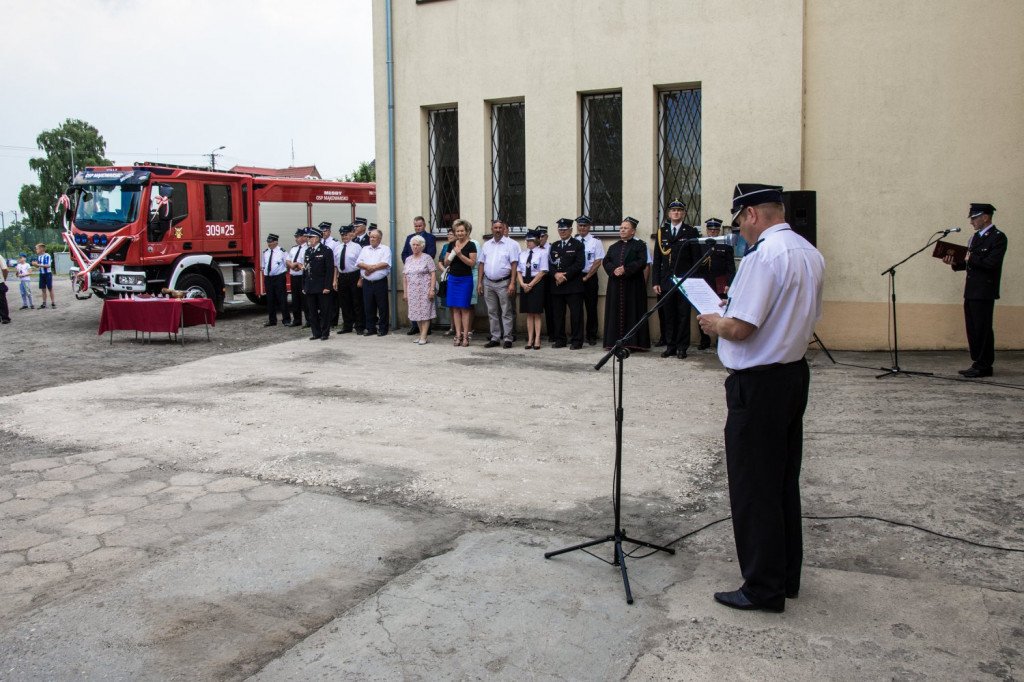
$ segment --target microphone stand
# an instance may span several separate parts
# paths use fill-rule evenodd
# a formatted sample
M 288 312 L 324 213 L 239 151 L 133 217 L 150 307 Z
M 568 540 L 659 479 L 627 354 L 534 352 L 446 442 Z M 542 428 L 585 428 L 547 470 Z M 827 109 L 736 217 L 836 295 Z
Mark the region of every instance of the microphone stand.
M 618 387 L 613 389 L 615 434 L 615 454 L 613 484 L 613 502 L 614 528 L 612 534 L 544 554 L 546 559 L 562 554 L 609 542 L 615 543 L 612 564 L 620 567 L 625 591 L 627 604 L 633 604 L 633 600 L 625 560 L 626 555 L 622 548 L 624 542 L 665 552 L 671 555 L 676 554 L 674 549 L 629 537 L 621 526 L 621 495 L 623 408 L 624 361 L 630 356 L 630 351 L 625 345 L 669 299 L 674 292 L 681 290 L 683 282 L 709 259 L 709 255 L 699 259 L 688 272 L 681 277 L 675 278 L 675 283 L 642 317 L 606 354 L 594 367 L 597 372 L 611 359 L 616 359 L 618 366 Z M 701 239 L 688 239 L 684 244 L 698 243 Z
M 896 268 L 909 260 L 955 230 L 944 230 L 934 234 L 939 236 L 929 240 L 924 246 L 882 272 L 881 275 L 889 274 L 889 286 L 891 294 L 892 308 L 893 338 L 893 367 L 880 367 L 885 373 L 876 376 L 876 379 L 892 376 L 907 375 L 932 376 L 934 374 L 929 372 L 908 371 L 900 368 L 898 360 L 898 342 L 895 280 Z

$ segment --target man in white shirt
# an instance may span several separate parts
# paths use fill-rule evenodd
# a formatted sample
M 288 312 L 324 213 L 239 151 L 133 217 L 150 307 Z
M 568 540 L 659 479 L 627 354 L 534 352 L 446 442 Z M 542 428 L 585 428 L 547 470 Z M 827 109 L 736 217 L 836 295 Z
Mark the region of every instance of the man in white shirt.
M 290 278 L 291 308 L 292 320 L 289 326 L 296 327 L 309 327 L 302 323 L 305 300 L 303 292 L 303 279 L 306 247 L 306 239 L 305 228 L 300 228 L 294 233 L 295 246 L 291 247 L 285 261 Z
M 739 590 L 715 593 L 714 599 L 725 606 L 743 610 L 784 611 L 786 599 L 798 596 L 802 561 L 802 540 L 799 477 L 802 456 L 803 418 L 808 399 L 809 371 L 804 355 L 815 325 L 822 315 L 822 289 L 825 263 L 820 253 L 786 223 L 781 187 L 757 184 L 737 184 L 733 196 L 733 221 L 750 246 L 729 289 L 723 312 L 697 316 L 702 331 L 719 336 L 718 356 L 730 374 L 725 383 L 728 412 L 725 441 L 730 500 L 737 553 L 744 582 Z
M 512 249 L 513 241 L 505 235 L 505 224 L 500 218 L 492 221 L 492 238 L 483 244 L 478 262 L 478 296 L 483 296 L 488 310 L 490 330 L 490 339 L 483 347 L 492 348 L 501 345 L 506 349 L 512 349 L 515 318 L 512 307 L 512 299 L 515 294 L 515 281 L 512 275 L 518 267 L 519 248 L 516 244 L 514 255 Z
M 278 236 L 270 233 L 267 238 L 268 248 L 263 252 L 261 270 L 264 280 L 267 301 L 268 321 L 263 327 L 277 326 L 277 312 L 281 311 L 283 326 L 291 326 L 290 314 L 287 302 L 286 277 L 288 270 L 286 263 L 287 256 L 278 245 Z
M 576 219 L 578 238 L 583 242 L 586 259 L 582 278 L 584 285 L 585 336 L 588 345 L 595 345 L 599 336 L 598 321 L 598 307 L 599 285 L 598 277 L 605 254 L 605 250 L 601 241 L 590 234 L 592 223 L 590 217 L 584 214 Z
M 338 333 L 342 334 L 354 332 L 360 335 L 366 334 L 364 308 L 362 288 L 360 284 L 360 270 L 357 266 L 358 257 L 363 247 L 354 240 L 355 226 L 350 224 L 339 229 L 343 248 L 338 253 L 336 290 L 339 298 L 341 313 L 341 327 Z
M 369 245 L 361 249 L 356 264 L 361 272 L 361 280 L 366 321 L 365 334 L 383 336 L 388 334 L 390 321 L 390 304 L 388 296 L 388 276 L 391 270 L 392 253 L 389 247 L 381 244 L 383 234 L 378 230 L 370 230 L 369 235 Z

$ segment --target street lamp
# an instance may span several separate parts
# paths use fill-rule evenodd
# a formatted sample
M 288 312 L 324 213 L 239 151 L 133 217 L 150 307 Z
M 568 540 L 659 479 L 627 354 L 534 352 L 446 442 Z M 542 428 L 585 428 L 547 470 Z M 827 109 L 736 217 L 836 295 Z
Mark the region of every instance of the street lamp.
M 60 137 L 61 140 L 67 142 L 70 146 L 71 157 L 72 173 L 72 183 L 76 173 L 74 157 L 74 148 L 75 146 L 74 141 L 66 137 Z
M 215 170 L 215 159 L 218 155 L 215 153 L 227 147 L 221 146 L 209 152 L 211 170 Z

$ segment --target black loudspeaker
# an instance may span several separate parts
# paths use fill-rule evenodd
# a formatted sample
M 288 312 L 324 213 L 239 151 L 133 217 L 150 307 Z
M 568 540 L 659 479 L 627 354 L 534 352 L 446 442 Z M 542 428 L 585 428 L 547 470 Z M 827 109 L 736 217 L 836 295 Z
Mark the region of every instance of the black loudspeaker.
M 816 246 L 816 191 L 784 191 L 782 195 L 786 218 L 792 229 Z

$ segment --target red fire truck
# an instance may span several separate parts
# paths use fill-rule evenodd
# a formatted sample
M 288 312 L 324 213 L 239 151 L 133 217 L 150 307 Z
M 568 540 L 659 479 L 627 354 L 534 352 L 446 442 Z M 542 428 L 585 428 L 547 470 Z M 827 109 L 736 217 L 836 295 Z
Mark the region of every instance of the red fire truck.
M 255 301 L 266 294 L 260 265 L 267 234 L 279 234 L 281 247 L 287 251 L 293 244 L 294 230 L 328 221 L 336 225 L 351 223 L 357 215 L 373 222 L 376 212 L 375 184 L 256 176 L 242 173 L 148 163 L 124 167 L 90 167 L 79 172 L 58 208 L 66 211 L 64 236 L 75 262 L 70 274 L 77 297 L 96 295 L 107 298 L 133 293 L 156 293 L 165 287 L 212 299 L 219 312 L 240 293 Z

